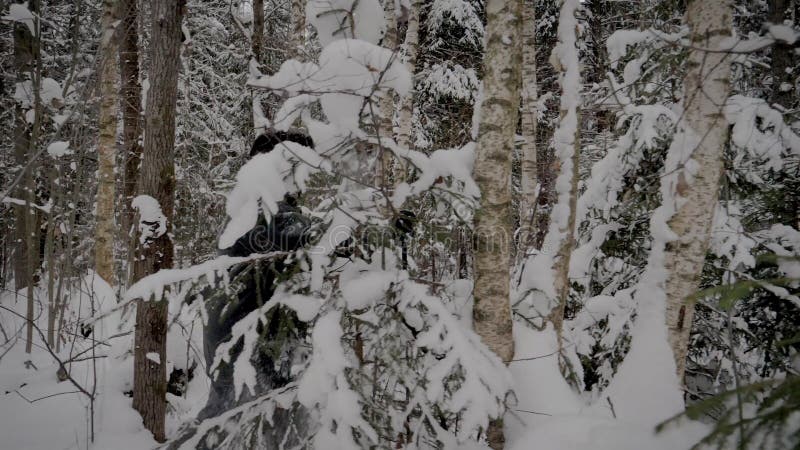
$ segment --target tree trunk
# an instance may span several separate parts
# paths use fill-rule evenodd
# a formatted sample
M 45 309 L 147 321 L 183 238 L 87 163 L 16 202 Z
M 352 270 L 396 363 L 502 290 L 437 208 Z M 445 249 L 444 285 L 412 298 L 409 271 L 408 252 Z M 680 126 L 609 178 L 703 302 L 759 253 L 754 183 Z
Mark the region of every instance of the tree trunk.
M 110 285 L 114 285 L 113 233 L 114 229 L 115 171 L 117 121 L 116 67 L 117 39 L 115 35 L 116 30 L 115 3 L 111 0 L 103 0 L 102 32 L 99 52 L 100 69 L 98 82 L 101 96 L 99 118 L 98 165 L 98 184 L 96 214 L 95 247 L 95 271 Z
M 716 48 L 731 35 L 733 10 L 730 0 L 694 0 L 689 4 L 686 16 L 689 25 L 692 48 L 689 53 L 688 68 L 684 81 L 684 105 L 683 126 L 687 133 L 694 133 L 699 142 L 690 154 L 695 164 L 693 181 L 681 177 L 676 189 L 683 202 L 667 224 L 678 238 L 668 244 L 665 253 L 665 267 L 668 273 L 665 288 L 667 300 L 666 315 L 669 342 L 675 358 L 678 378 L 682 381 L 694 309 L 693 304 L 684 300 L 697 290 L 709 242 L 713 213 L 717 204 L 720 178 L 723 169 L 722 155 L 727 136 L 728 125 L 722 110 L 730 91 L 730 65 L 731 55 L 723 52 L 705 52 L 700 48 Z
M 265 26 L 264 4 L 263 0 L 253 0 L 253 29 L 251 43 L 252 58 L 259 64 L 263 64 L 265 56 L 263 47 L 265 42 L 264 30 Z M 263 122 L 264 114 L 261 94 L 254 90 L 250 92 L 252 96 L 251 101 L 253 124 L 257 135 L 265 131 L 266 123 Z M 290 54 L 292 50 L 290 47 Z
M 413 107 L 414 90 L 413 76 L 415 72 L 419 45 L 419 33 L 421 0 L 414 0 L 410 9 L 404 44 L 405 50 L 405 67 L 412 76 L 412 89 L 401 101 L 399 112 L 397 140 L 400 147 L 403 148 L 412 149 L 413 145 L 411 137 L 412 129 Z M 398 161 L 396 165 L 395 177 L 397 183 L 405 181 L 406 175 L 406 167 L 404 161 Z
M 550 227 L 550 217 L 552 209 L 558 199 L 555 190 L 555 180 L 558 175 L 559 167 L 551 144 L 557 117 L 552 117 L 554 111 L 558 109 L 558 96 L 551 96 L 543 105 L 542 111 L 538 111 L 546 119 L 537 125 L 537 182 L 539 187 L 538 192 L 537 210 L 533 228 L 534 233 L 531 248 L 541 249 L 545 238 Z M 557 42 L 557 35 L 555 27 L 537 30 L 536 54 L 537 72 L 537 91 L 544 92 L 556 92 L 557 73 L 550 63 L 550 57 Z M 543 3 L 537 1 L 536 4 L 542 7 Z
M 288 58 L 301 59 L 303 54 L 305 29 L 306 28 L 305 15 L 305 0 L 291 0 L 291 27 L 289 39 L 289 51 Z
M 485 344 L 505 362 L 512 360 L 514 349 L 509 292 L 512 236 L 510 182 L 512 153 L 519 114 L 522 57 L 521 52 L 521 0 L 487 0 L 486 5 L 487 24 L 484 59 L 483 98 L 480 113 L 474 176 L 481 191 L 480 205 L 475 214 L 474 261 L 475 265 L 474 307 L 473 312 L 474 328 Z M 498 450 L 504 446 L 502 419 L 498 418 L 491 423 L 487 435 L 491 447 Z
M 130 205 L 135 192 L 141 158 L 142 149 L 139 141 L 141 133 L 141 88 L 139 80 L 138 11 L 137 0 L 120 0 L 120 28 L 118 37 L 119 42 L 120 86 L 120 97 L 122 105 L 123 134 L 122 143 L 124 162 L 122 212 L 121 216 L 123 237 L 129 257 L 129 270 L 132 265 L 135 252 L 134 235 L 132 231 L 135 213 Z
M 394 138 L 393 126 L 394 104 L 393 92 L 388 91 L 380 102 L 380 114 L 378 126 L 379 138 Z M 398 43 L 397 24 L 397 20 L 395 12 L 395 4 L 394 0 L 384 0 L 384 14 L 386 22 L 386 33 L 383 39 L 382 46 L 396 52 Z M 379 179 L 377 185 L 384 189 L 391 189 L 391 176 L 393 156 L 391 152 L 387 151 L 383 151 L 381 155 L 381 165 Z
M 264 39 L 264 26 L 265 22 L 264 9 L 264 4 L 263 0 L 253 0 L 253 22 L 252 45 L 252 53 L 257 62 L 262 63 Z
M 31 161 L 30 167 L 26 167 L 35 154 L 41 115 L 40 89 L 41 85 L 41 62 L 39 40 L 39 19 L 34 19 L 32 25 L 35 33 L 24 23 L 14 22 L 14 52 L 17 82 L 30 81 L 33 93 L 32 108 L 34 115 L 33 125 L 29 126 L 24 109 L 20 103 L 15 103 L 15 141 L 15 159 L 19 169 L 25 171 L 16 190 L 16 196 L 26 203 L 15 208 L 16 214 L 15 226 L 17 239 L 15 253 L 15 289 L 26 288 L 27 305 L 26 312 L 26 352 L 31 354 L 33 343 L 34 313 L 35 300 L 34 295 L 35 273 L 39 266 L 39 229 L 40 217 L 33 205 L 35 201 L 35 164 Z M 26 6 L 37 18 L 40 11 L 38 0 L 30 0 Z
M 609 60 L 606 44 L 608 34 L 603 20 L 608 20 L 609 16 L 613 16 L 616 11 L 613 3 L 606 0 L 588 0 L 583 3 L 584 8 L 588 10 L 588 25 L 585 32 L 588 36 L 585 40 L 591 49 L 588 53 L 590 60 L 585 71 L 585 81 L 587 85 L 602 84 L 607 81 L 608 64 Z M 586 117 L 585 122 L 591 124 L 588 130 L 591 134 L 584 136 L 585 140 L 600 137 L 601 133 L 611 130 L 614 123 L 614 116 L 608 108 L 595 102 L 588 102 L 587 108 L 583 109 Z M 594 143 L 605 148 L 605 143 L 601 142 Z
M 185 7 L 184 1 L 159 0 L 152 3 L 152 11 L 150 55 L 151 63 L 149 76 L 150 86 L 147 97 L 147 108 L 143 157 L 137 187 L 138 194 L 150 196 L 158 202 L 166 222 L 166 229 L 137 240 L 137 248 L 133 279 L 138 280 L 163 268 L 170 268 L 173 263 L 173 245 L 169 236 L 173 218 L 175 181 L 174 168 L 175 115 L 176 109 L 178 72 L 180 61 L 181 23 Z M 133 406 L 142 415 L 145 427 L 152 432 L 156 440 L 162 443 L 165 439 L 164 421 L 165 417 L 167 304 L 164 299 L 140 299 L 137 306 L 134 363 L 134 389 Z M 152 225 L 141 218 L 138 229 Z
M 30 239 L 30 233 L 34 231 L 35 225 L 38 221 L 36 210 L 30 206 L 34 201 L 34 183 L 33 168 L 29 167 L 15 189 L 14 196 L 27 204 L 15 206 L 14 280 L 16 290 L 27 287 L 33 280 L 33 268 L 38 267 L 38 251 L 31 252 Z M 14 35 L 14 58 L 17 82 L 31 81 L 35 83 L 33 69 L 35 63 L 38 59 L 38 48 L 36 37 L 25 23 L 19 22 L 14 22 L 13 31 Z M 23 170 L 28 162 L 28 158 L 33 156 L 31 150 L 34 144 L 31 138 L 32 129 L 25 117 L 26 112 L 20 103 L 15 103 L 14 124 L 14 150 L 15 162 L 19 170 Z M 27 7 L 34 14 L 38 13 L 38 1 L 29 1 Z
M 46 333 L 48 346 L 55 348 L 55 332 L 57 305 L 57 298 L 54 291 L 56 271 L 55 268 L 55 245 L 56 223 L 54 213 L 54 208 L 51 208 L 47 215 L 46 224 L 44 255 L 47 271 L 47 293 L 48 297 L 47 308 L 47 328 Z M 50 169 L 50 201 L 52 205 L 59 204 L 58 199 L 57 182 L 58 176 L 55 168 Z
M 552 211 L 550 227 L 542 250 L 557 249 L 552 266 L 556 299 L 549 315 L 549 320 L 553 325 L 560 344 L 564 310 L 569 294 L 569 268 L 572 251 L 575 245 L 574 236 L 579 175 L 580 135 L 580 119 L 579 115 L 581 82 L 577 43 L 577 33 L 575 13 L 580 6 L 579 0 L 564 0 L 562 4 L 558 29 L 558 43 L 553 52 L 553 59 L 556 69 L 561 71 L 559 79 L 562 91 L 560 107 L 560 119 L 558 127 L 554 133 L 554 144 L 555 154 L 560 163 L 560 171 L 555 183 L 557 202 Z
M 786 72 L 793 67 L 794 60 L 793 59 L 794 47 L 785 42 L 779 41 L 772 45 L 772 62 L 771 66 L 772 78 L 772 90 L 769 98 L 770 103 L 777 104 L 786 109 L 791 109 L 794 89 L 794 80 L 791 71 Z M 790 0 L 770 0 L 768 3 L 768 21 L 774 24 L 783 24 L 790 5 Z
M 537 92 L 535 39 L 536 35 L 535 4 L 534 0 L 523 0 L 522 22 L 523 46 L 521 134 L 523 138 L 521 164 L 521 194 L 519 205 L 520 232 L 518 238 L 519 257 L 523 257 L 530 246 L 533 233 L 535 205 L 537 200 L 537 167 L 536 148 L 537 116 L 536 102 L 538 97 Z

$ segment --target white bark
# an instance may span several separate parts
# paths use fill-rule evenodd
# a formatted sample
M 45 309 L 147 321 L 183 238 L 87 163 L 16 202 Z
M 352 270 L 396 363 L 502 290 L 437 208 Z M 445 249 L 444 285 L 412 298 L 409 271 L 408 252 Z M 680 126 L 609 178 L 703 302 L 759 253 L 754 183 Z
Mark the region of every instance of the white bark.
M 110 285 L 114 285 L 113 255 L 114 227 L 115 170 L 117 118 L 117 94 L 115 89 L 117 76 L 117 41 L 115 37 L 115 1 L 105 0 L 102 21 L 103 32 L 100 44 L 100 67 L 99 76 L 100 98 L 98 157 L 98 181 L 95 240 L 95 271 Z
M 665 253 L 665 267 L 668 274 L 665 286 L 667 299 L 666 316 L 669 342 L 675 358 L 678 378 L 682 381 L 694 309 L 693 304 L 686 302 L 686 298 L 697 290 L 708 246 L 714 210 L 717 203 L 720 178 L 723 169 L 722 155 L 728 132 L 722 109 L 730 91 L 730 54 L 703 51 L 699 48 L 716 48 L 731 35 L 733 10 L 731 0 L 694 0 L 689 4 L 686 16 L 691 32 L 690 36 L 693 49 L 689 55 L 688 70 L 684 80 L 684 104 L 683 127 L 699 139 L 699 143 L 691 152 L 692 163 L 684 165 L 685 176 L 679 178 L 676 194 L 681 198 L 677 211 L 667 224 L 678 238 L 668 244 Z
M 569 269 L 571 254 L 575 244 L 574 233 L 575 226 L 580 145 L 580 123 L 579 116 L 581 80 L 577 43 L 577 21 L 574 14 L 580 7 L 579 0 L 563 0 L 561 9 L 558 30 L 558 42 L 551 57 L 554 67 L 560 71 L 559 81 L 561 88 L 560 121 L 554 133 L 555 154 L 558 159 L 560 170 L 556 183 L 557 202 L 551 213 L 551 222 L 543 247 L 543 252 L 555 252 L 552 262 L 552 269 L 555 295 L 549 308 L 549 317 L 559 338 L 563 320 L 564 307 L 569 293 Z
M 380 138 L 388 137 L 393 138 L 393 127 L 394 101 L 392 92 L 386 92 L 380 103 L 380 113 L 378 131 Z M 396 51 L 398 46 L 397 25 L 397 20 L 395 12 L 395 0 L 384 0 L 384 15 L 386 22 L 386 33 L 383 40 L 383 47 Z M 378 185 L 388 190 L 391 186 L 390 182 L 392 167 L 392 154 L 388 151 L 383 151 L 381 155 L 381 165 Z
M 409 14 L 407 29 L 404 43 L 405 57 L 404 63 L 406 68 L 413 78 L 416 68 L 417 57 L 419 45 L 419 30 L 420 22 L 419 17 L 421 5 L 421 0 L 413 0 Z M 414 90 L 412 81 L 412 87 L 410 91 L 401 101 L 401 105 L 399 109 L 397 140 L 400 147 L 403 148 L 411 149 L 413 144 L 411 139 L 413 110 L 413 104 Z M 406 168 L 402 161 L 398 161 L 395 172 L 396 182 L 401 182 L 405 181 L 406 173 Z
M 511 160 L 518 117 L 521 85 L 521 0 L 487 0 L 486 5 L 487 22 L 484 61 L 483 98 L 479 113 L 480 117 L 477 140 L 477 152 L 474 177 L 481 190 L 480 206 L 475 214 L 474 260 L 475 264 L 474 307 L 473 312 L 474 328 L 485 344 L 505 362 L 512 360 L 514 349 L 509 293 L 512 236 L 510 182 Z M 494 421 L 486 433 L 491 448 L 502 448 L 504 442 L 502 424 Z
M 524 140 L 521 150 L 521 195 L 519 205 L 520 228 L 519 239 L 519 254 L 524 255 L 531 243 L 531 237 L 533 233 L 535 203 L 537 198 L 537 168 L 536 147 L 537 113 L 536 109 L 537 89 L 535 40 L 536 28 L 534 4 L 534 0 L 523 0 L 522 25 L 523 42 L 522 97 L 521 122 L 521 135 Z

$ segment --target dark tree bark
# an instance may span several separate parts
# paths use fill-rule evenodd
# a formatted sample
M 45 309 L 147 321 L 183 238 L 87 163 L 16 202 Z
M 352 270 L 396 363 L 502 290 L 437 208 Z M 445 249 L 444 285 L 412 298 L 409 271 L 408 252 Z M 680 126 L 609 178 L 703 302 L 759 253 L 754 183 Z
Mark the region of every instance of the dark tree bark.
M 791 111 L 798 106 L 797 102 L 798 94 L 795 88 L 795 74 L 792 70 L 796 64 L 794 56 L 794 47 L 780 40 L 772 46 L 771 60 L 772 89 L 769 96 L 770 104 L 786 111 Z M 800 1 L 784 0 L 769 0 L 767 21 L 776 24 L 783 24 L 785 20 L 791 18 L 795 27 L 800 23 Z M 786 223 L 787 225 L 800 226 L 800 195 L 790 195 L 789 210 L 793 212 L 792 217 Z M 786 122 L 791 122 L 791 116 L 784 116 Z M 793 189 L 790 184 L 789 190 Z
M 34 157 L 40 121 L 41 111 L 39 90 L 41 85 L 40 52 L 38 37 L 39 22 L 36 18 L 31 25 L 36 34 L 29 27 L 28 23 L 14 22 L 14 53 L 17 82 L 30 81 L 32 86 L 32 106 L 34 113 L 33 123 L 29 126 L 24 108 L 19 103 L 15 104 L 14 124 L 15 122 L 14 143 L 15 162 L 20 170 L 25 170 L 15 191 L 15 195 L 26 203 L 15 208 L 15 289 L 27 287 L 27 302 L 26 315 L 27 323 L 25 352 L 31 353 L 33 345 L 34 311 L 34 292 L 33 287 L 36 282 L 35 273 L 39 266 L 39 232 L 41 216 L 32 206 L 35 201 L 35 184 L 33 163 L 29 165 L 28 159 Z M 29 0 L 27 8 L 38 18 L 40 5 L 38 0 Z
M 28 204 L 15 206 L 14 276 L 16 289 L 27 287 L 33 280 L 33 272 L 39 264 L 38 252 L 31 242 L 39 242 L 36 227 L 38 223 L 36 210 L 30 206 L 34 199 L 34 185 L 33 168 L 28 168 L 14 191 L 14 196 Z M 38 58 L 38 46 L 34 35 L 26 23 L 14 22 L 13 34 L 14 58 L 17 82 L 34 81 L 34 65 Z M 19 170 L 23 170 L 33 153 L 31 152 L 33 127 L 26 121 L 24 108 L 16 102 L 14 117 L 14 150 L 15 162 Z M 39 5 L 38 0 L 32 0 L 27 3 L 28 10 L 38 15 Z
M 150 87 L 147 97 L 144 147 L 137 188 L 138 195 L 148 195 L 157 201 L 166 220 L 166 232 L 140 242 L 137 238 L 136 258 L 134 265 L 134 280 L 138 280 L 163 268 L 170 268 L 173 263 L 173 246 L 170 233 L 173 218 L 175 181 L 174 162 L 175 120 L 181 37 L 181 24 L 186 3 L 182 0 L 159 0 L 152 3 L 151 35 L 150 53 L 151 63 L 149 77 Z M 162 443 L 165 439 L 166 347 L 167 315 L 167 305 L 164 299 L 151 298 L 139 300 L 137 307 L 134 362 L 134 389 L 133 406 L 142 416 L 145 427 L 152 432 L 156 440 Z
M 792 99 L 794 92 L 793 76 L 791 72 L 787 73 L 787 69 L 793 67 L 793 56 L 794 50 L 793 46 L 781 41 L 774 44 L 772 48 L 772 62 L 771 66 L 772 76 L 772 90 L 769 101 L 774 104 L 778 104 L 784 108 L 791 109 Z M 768 21 L 774 24 L 783 24 L 789 8 L 791 5 L 791 0 L 769 0 L 768 5 Z
M 537 123 L 536 132 L 537 136 L 536 141 L 537 180 L 540 186 L 537 201 L 537 211 L 533 227 L 535 231 L 532 241 L 531 248 L 540 249 L 549 228 L 550 214 L 552 208 L 556 202 L 555 182 L 558 172 L 558 164 L 551 143 L 554 131 L 553 124 L 557 122 L 558 96 L 553 96 L 545 104 L 545 110 L 540 113 L 547 115 L 545 121 Z M 551 27 L 536 36 L 537 91 L 542 92 L 558 92 L 557 75 L 549 61 L 553 49 L 556 44 L 555 27 Z M 535 10 L 538 17 L 543 18 L 547 16 L 558 16 L 558 2 L 547 2 L 537 1 Z
M 264 38 L 264 26 L 265 22 L 264 11 L 264 4 L 263 0 L 253 0 L 253 23 L 252 46 L 253 57 L 260 63 L 262 63 Z
M 139 80 L 138 9 L 137 0 L 121 0 L 119 5 L 120 11 L 120 28 L 118 32 L 119 43 L 120 87 L 120 98 L 123 124 L 122 141 L 124 160 L 124 171 L 122 195 L 122 223 L 123 239 L 131 243 L 128 253 L 133 254 L 132 237 L 128 235 L 134 220 L 134 213 L 130 205 L 132 199 L 135 193 L 142 150 L 139 140 L 141 133 L 141 88 Z
M 589 11 L 588 32 L 591 50 L 587 67 L 584 72 L 587 85 L 600 84 L 606 81 L 608 69 L 608 55 L 606 41 L 611 30 L 607 29 L 604 20 L 608 20 L 609 11 L 613 11 L 614 5 L 606 0 L 591 0 L 584 3 L 584 7 Z M 613 128 L 614 116 L 607 108 L 596 104 L 592 98 L 583 110 L 584 116 L 584 122 L 589 124 L 588 129 L 582 130 L 585 138 L 596 140 L 600 134 Z

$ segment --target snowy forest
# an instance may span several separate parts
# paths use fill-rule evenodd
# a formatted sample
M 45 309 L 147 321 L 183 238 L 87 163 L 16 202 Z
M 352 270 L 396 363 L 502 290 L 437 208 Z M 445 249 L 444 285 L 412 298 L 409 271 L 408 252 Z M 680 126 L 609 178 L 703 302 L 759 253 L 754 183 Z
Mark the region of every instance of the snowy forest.
M 579 450 L 800 449 L 800 0 L 8 0 L 0 6 L 0 450 L 111 449 L 444 449 Z

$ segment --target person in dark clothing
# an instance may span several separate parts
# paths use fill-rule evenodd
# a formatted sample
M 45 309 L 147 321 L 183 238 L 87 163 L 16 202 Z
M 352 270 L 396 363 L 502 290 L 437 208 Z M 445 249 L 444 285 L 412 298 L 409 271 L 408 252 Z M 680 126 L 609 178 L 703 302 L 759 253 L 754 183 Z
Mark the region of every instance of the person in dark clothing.
M 230 284 L 226 289 L 218 280 L 202 292 L 208 322 L 204 329 L 204 347 L 207 369 L 212 381 L 207 403 L 194 422 L 186 425 L 168 448 L 176 449 L 201 430 L 199 425 L 257 397 L 256 405 L 271 391 L 277 392 L 298 377 L 292 370 L 292 362 L 302 355 L 308 330 L 291 310 L 278 306 L 265 313 L 258 326 L 259 339 L 250 360 L 256 371 L 256 392 L 245 391 L 238 399 L 235 395 L 233 365 L 242 356 L 243 340 L 236 342 L 230 350 L 230 363 L 213 364 L 219 345 L 232 340 L 232 328 L 246 316 L 270 300 L 278 282 L 291 276 L 299 270 L 299 264 L 286 255 L 307 245 L 311 237 L 312 221 L 301 213 L 295 197 L 287 195 L 278 205 L 278 212 L 271 217 L 269 223 L 260 213 L 256 226 L 219 254 L 237 257 L 259 254 L 264 256 L 232 267 L 227 271 Z M 248 425 L 239 424 L 237 419 L 234 427 L 216 426 L 206 429 L 196 448 L 206 450 L 219 447 L 219 443 L 225 442 L 224 448 L 293 448 L 305 442 L 313 428 L 313 415 L 296 401 L 291 405 L 264 409 L 267 419 L 258 421 L 258 437 L 251 434 L 237 435 L 235 428 L 248 429 Z M 253 144 L 250 157 L 271 151 L 283 141 L 291 141 L 313 148 L 313 143 L 309 137 L 300 133 L 278 132 L 257 137 Z M 417 216 L 403 209 L 393 223 L 402 247 L 402 265 L 406 267 L 406 239 L 413 231 Z M 337 249 L 336 255 L 347 258 L 352 255 L 357 244 L 370 248 L 370 243 L 351 237 Z M 260 444 L 254 445 L 251 439 L 256 439 Z M 272 252 L 278 256 L 265 256 Z
M 306 337 L 306 324 L 298 320 L 294 312 L 280 305 L 271 309 L 261 319 L 258 327 L 259 339 L 250 361 L 256 371 L 256 392 L 246 392 L 236 399 L 234 384 L 233 364 L 241 355 L 244 340 L 235 343 L 230 350 L 230 363 L 222 362 L 213 367 L 218 347 L 232 338 L 232 330 L 235 324 L 271 299 L 278 281 L 289 278 L 299 268 L 297 262 L 287 262 L 287 255 L 303 247 L 309 242 L 312 228 L 311 220 L 302 214 L 294 197 L 288 194 L 278 205 L 278 212 L 268 220 L 260 213 L 256 226 L 238 239 L 232 246 L 219 252 L 224 255 L 237 257 L 276 252 L 277 256 L 260 258 L 229 268 L 230 287 L 226 289 L 220 286 L 209 287 L 203 292 L 208 321 L 204 331 L 204 347 L 207 369 L 212 381 L 208 402 L 198 416 L 199 421 L 214 417 L 271 390 L 282 387 L 293 381 L 292 362 L 301 350 L 300 344 Z M 271 151 L 282 142 L 289 141 L 312 147 L 313 143 L 307 135 L 294 132 L 275 132 L 267 135 L 260 135 L 253 144 L 250 157 Z M 402 266 L 406 268 L 407 248 L 406 236 L 412 233 L 417 216 L 403 209 L 393 223 L 402 247 Z M 337 254 L 347 258 L 352 252 L 351 246 L 356 240 L 352 238 L 342 245 Z
M 302 215 L 294 197 L 287 195 L 278 205 L 278 211 L 268 222 L 261 213 L 256 226 L 240 238 L 229 248 L 222 250 L 219 254 L 238 257 L 279 252 L 278 256 L 261 258 L 237 265 L 229 269 L 230 288 L 226 289 L 218 286 L 207 289 L 204 293 L 208 322 L 204 330 L 204 353 L 212 383 L 208 400 L 198 419 L 213 417 L 270 390 L 284 386 L 292 380 L 291 366 L 298 344 L 305 336 L 305 325 L 297 319 L 293 311 L 280 307 L 272 308 L 259 322 L 259 341 L 250 362 L 256 370 L 256 392 L 242 394 L 241 398 L 236 398 L 233 380 L 233 364 L 241 355 L 243 340 L 235 343 L 230 352 L 230 363 L 223 362 L 212 368 L 218 346 L 231 339 L 232 328 L 236 323 L 268 301 L 273 295 L 276 282 L 289 276 L 296 268 L 296 263 L 287 263 L 285 253 L 300 249 L 308 243 L 311 220 Z M 260 135 L 253 144 L 250 156 L 271 151 L 280 143 L 287 140 L 308 146 L 314 145 L 310 138 L 300 133 L 276 132 L 266 135 Z
M 290 131 L 275 131 L 257 136 L 251 148 L 250 154 L 250 158 L 258 154 L 270 153 L 279 143 L 286 141 L 290 141 L 312 148 L 314 147 L 313 140 L 308 136 L 300 132 Z

